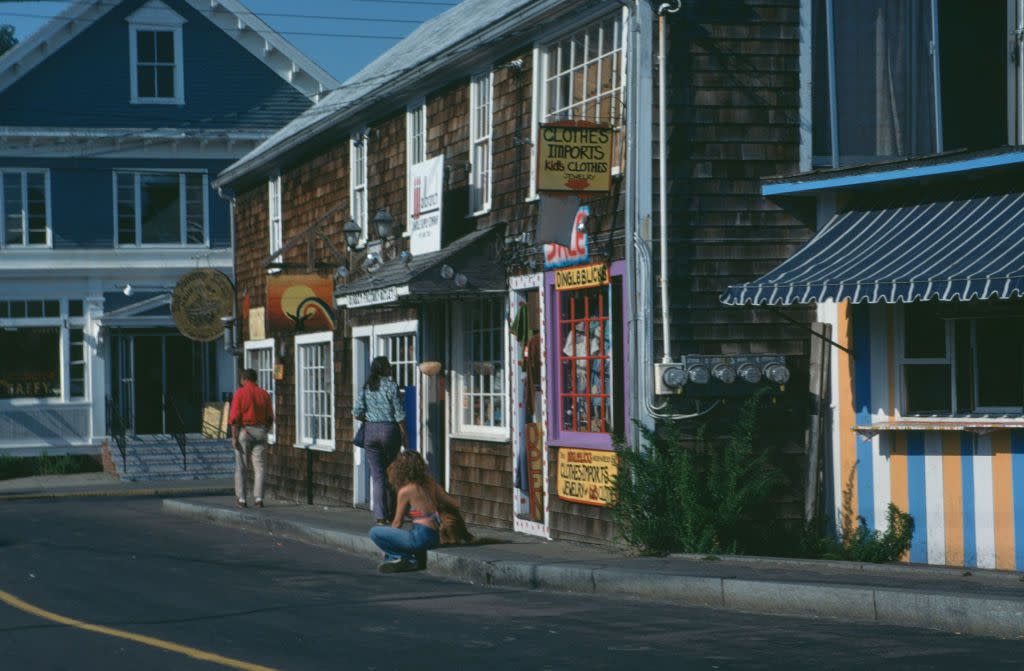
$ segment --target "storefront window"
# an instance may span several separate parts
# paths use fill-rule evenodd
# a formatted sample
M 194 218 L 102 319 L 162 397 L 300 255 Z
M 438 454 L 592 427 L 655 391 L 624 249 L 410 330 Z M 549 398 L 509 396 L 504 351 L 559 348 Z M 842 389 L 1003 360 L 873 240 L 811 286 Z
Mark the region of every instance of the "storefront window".
M 319 449 L 334 450 L 334 401 L 332 332 L 296 336 L 296 386 L 297 442 L 299 446 L 309 445 Z
M 245 367 L 257 370 L 257 385 L 267 391 L 271 398 L 272 409 L 275 397 L 275 382 L 273 373 L 274 361 L 274 339 L 269 339 L 255 341 L 245 341 Z M 272 429 L 268 436 L 270 443 L 275 442 L 276 432 Z
M 59 327 L 0 329 L 0 373 L 0 398 L 44 398 L 61 396 L 61 382 L 60 331 Z
M 460 430 L 489 432 L 497 429 L 500 435 L 505 435 L 507 423 L 506 414 L 504 350 L 505 341 L 503 335 L 505 323 L 503 300 L 491 299 L 462 304 L 461 330 L 463 340 L 459 367 L 457 392 L 460 411 Z
M 903 346 L 904 410 L 911 415 L 992 414 L 1016 414 L 1024 410 L 1024 318 L 1010 314 L 978 314 L 981 310 L 943 304 L 917 303 L 904 307 L 904 341 Z

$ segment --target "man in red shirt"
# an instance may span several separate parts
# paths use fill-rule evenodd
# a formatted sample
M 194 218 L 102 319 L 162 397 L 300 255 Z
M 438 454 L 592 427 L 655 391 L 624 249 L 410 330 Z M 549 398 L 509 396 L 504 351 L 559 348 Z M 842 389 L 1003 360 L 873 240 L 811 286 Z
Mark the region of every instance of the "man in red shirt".
M 253 475 L 253 485 L 254 505 L 259 508 L 263 507 L 264 453 L 268 447 L 268 434 L 274 423 L 273 404 L 269 393 L 257 385 L 257 372 L 253 369 L 245 369 L 241 374 L 241 386 L 234 394 L 231 405 L 230 420 L 232 427 L 232 444 L 235 451 L 236 462 L 235 475 L 235 493 L 238 507 L 247 507 L 246 486 L 248 478 L 248 462 L 251 456 Z

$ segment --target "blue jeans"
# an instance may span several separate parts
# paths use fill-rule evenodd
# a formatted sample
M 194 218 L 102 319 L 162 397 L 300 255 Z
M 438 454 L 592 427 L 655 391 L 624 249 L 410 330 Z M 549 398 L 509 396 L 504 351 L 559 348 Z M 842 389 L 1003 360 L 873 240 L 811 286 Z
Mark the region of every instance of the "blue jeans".
M 370 531 L 370 539 L 384 551 L 386 560 L 403 559 L 407 561 L 415 562 L 415 553 L 434 548 L 439 545 L 439 534 L 437 530 L 422 524 L 412 523 L 411 530 L 407 530 L 385 526 L 373 527 Z

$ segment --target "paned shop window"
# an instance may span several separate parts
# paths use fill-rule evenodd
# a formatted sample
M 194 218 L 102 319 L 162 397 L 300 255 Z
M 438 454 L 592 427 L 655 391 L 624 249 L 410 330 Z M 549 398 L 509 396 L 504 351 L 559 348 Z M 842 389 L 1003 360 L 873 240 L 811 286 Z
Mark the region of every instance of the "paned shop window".
M 544 121 L 569 120 L 586 121 L 621 128 L 624 114 L 625 54 L 624 9 L 588 26 L 549 45 L 543 51 L 543 78 L 541 90 L 544 97 L 542 112 Z M 613 147 L 612 164 L 614 172 L 621 168 L 625 134 L 619 132 Z
M 282 220 L 282 209 L 281 176 L 277 174 L 268 180 L 268 204 L 269 226 L 269 253 L 277 252 L 283 245 Z M 280 254 L 274 257 L 274 262 L 279 263 L 283 260 Z
M 310 446 L 315 449 L 334 451 L 334 397 L 332 332 L 295 336 L 296 406 L 296 441 L 298 447 Z
M 0 234 L 0 246 L 12 247 L 17 246 L 46 246 L 50 244 L 50 233 L 48 195 L 48 174 L 44 171 L 11 171 L 5 170 L 0 173 L 0 220 L 4 224 Z
M 0 370 L 0 399 L 27 398 L 60 398 L 62 393 L 61 386 L 61 341 L 60 326 L 47 327 L 24 327 L 0 329 Z
M 621 433 L 625 427 L 624 388 L 624 355 L 621 276 L 613 276 L 609 285 L 581 289 L 557 291 L 549 284 L 550 313 L 555 316 L 555 329 L 548 329 L 554 351 L 548 363 L 557 369 L 549 379 L 554 381 L 554 405 L 552 409 L 552 438 L 561 443 L 592 447 L 611 447 L 610 435 Z
M 902 373 L 903 377 L 903 411 L 908 415 L 1020 414 L 1024 409 L 1024 318 L 1011 314 L 979 314 L 980 310 L 971 306 L 926 302 L 907 305 L 903 309 Z
M 491 168 L 492 154 L 492 128 L 493 76 L 491 72 L 474 77 L 471 81 L 470 128 L 471 160 L 470 187 L 471 204 L 469 209 L 473 213 L 481 213 L 490 209 L 492 176 Z
M 501 438 L 507 437 L 507 398 L 505 387 L 507 373 L 505 365 L 506 339 L 506 325 L 504 301 L 500 299 L 487 299 L 463 303 L 459 307 L 459 332 L 463 338 L 457 353 L 458 367 L 456 385 L 456 400 L 458 428 L 459 433 Z
M 362 232 L 362 239 L 366 240 L 368 236 L 368 224 L 367 165 L 369 135 L 368 130 L 364 129 L 352 135 L 350 139 L 350 215 L 354 222 L 359 225 Z
M 272 407 L 276 416 L 277 411 L 275 401 L 276 395 L 275 380 L 273 375 L 274 359 L 274 349 L 275 343 L 274 339 L 263 339 L 265 340 L 246 341 L 244 346 L 245 352 L 245 368 L 256 369 L 258 386 L 267 391 L 271 398 Z M 268 437 L 269 443 L 274 443 L 276 436 L 276 421 Z
M 203 173 L 151 172 L 115 172 L 117 238 L 119 246 L 160 244 L 169 245 L 205 245 L 207 241 L 207 175 Z

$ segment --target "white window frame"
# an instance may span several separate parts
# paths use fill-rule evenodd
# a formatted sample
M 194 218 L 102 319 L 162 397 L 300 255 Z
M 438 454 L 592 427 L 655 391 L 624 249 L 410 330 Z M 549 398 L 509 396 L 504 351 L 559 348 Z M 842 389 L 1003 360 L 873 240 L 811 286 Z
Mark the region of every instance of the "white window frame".
M 50 405 L 81 404 L 90 402 L 93 396 L 92 383 L 92 361 L 93 355 L 89 325 L 83 310 L 83 316 L 70 317 L 69 304 L 73 300 L 83 299 L 54 298 L 50 296 L 21 296 L 3 301 L 24 301 L 28 302 L 57 301 L 59 305 L 59 314 L 39 317 L 0 317 L 0 328 L 8 329 L 31 328 L 58 328 L 58 374 L 60 389 L 60 396 L 26 397 L 0 399 L 0 408 L 34 405 Z M 73 363 L 83 363 L 83 396 L 71 396 L 71 367 Z M 71 360 L 71 329 L 83 330 L 82 359 Z
M 894 406 L 899 416 L 913 418 L 926 418 L 930 421 L 956 423 L 967 419 L 983 417 L 988 421 L 998 423 L 1002 421 L 1019 423 L 1024 410 L 1023 406 L 1009 407 L 981 406 L 970 412 L 959 411 L 957 393 L 957 366 L 955 352 L 955 327 L 954 320 L 944 319 L 945 357 L 906 357 L 905 305 L 899 304 L 894 312 L 895 324 L 894 354 L 895 362 L 895 391 L 897 395 Z M 915 365 L 949 365 L 949 378 L 952 412 L 947 415 L 930 415 L 912 414 L 907 411 L 908 395 L 906 385 L 905 367 Z M 978 396 L 977 352 L 974 346 L 975 330 L 973 323 L 983 317 L 965 317 L 964 319 L 971 322 L 972 356 L 973 375 L 971 381 L 976 399 Z
M 335 410 L 334 361 L 333 332 L 326 331 L 312 334 L 299 334 L 294 337 L 295 391 L 295 447 L 332 452 L 336 449 L 335 442 L 336 427 L 335 422 Z M 303 389 L 305 382 L 305 374 L 301 364 L 302 352 L 305 346 L 327 344 L 326 375 L 325 386 L 328 392 L 328 423 L 331 435 L 329 439 L 318 437 L 315 443 L 310 443 L 304 433 L 305 416 L 306 412 Z
M 154 104 L 181 105 L 185 104 L 184 89 L 183 48 L 182 27 L 186 20 L 159 0 L 152 0 L 127 18 L 129 25 L 130 104 Z M 140 97 L 138 89 L 138 67 L 137 36 L 139 32 L 172 32 L 174 51 L 174 97 Z
M 209 186 L 209 176 L 205 170 L 142 169 L 123 169 L 112 172 L 114 246 L 121 248 L 134 248 L 138 247 L 155 248 L 195 248 L 210 247 Z M 181 206 L 179 216 L 179 243 L 142 243 L 141 174 L 178 174 L 179 184 L 179 195 Z M 187 199 L 186 176 L 198 174 L 202 176 L 203 243 L 187 243 Z M 119 237 L 119 216 L 118 179 L 119 175 L 133 175 L 134 195 L 135 243 L 121 243 Z
M 412 166 L 427 159 L 427 111 L 425 99 L 419 99 L 407 105 L 406 118 L 406 212 L 410 214 L 413 210 L 413 187 L 411 175 Z M 417 136 L 414 130 L 414 125 L 418 116 L 420 119 L 422 132 Z M 408 237 L 410 231 L 406 226 L 403 237 Z
M 369 227 L 368 204 L 368 169 L 369 135 L 368 129 L 364 128 L 350 135 L 350 181 L 349 197 L 350 209 L 350 216 L 354 222 L 360 226 L 361 232 L 360 244 L 364 243 L 368 238 Z M 360 174 L 363 180 L 357 179 Z M 361 211 L 357 205 L 361 203 Z
M 282 201 L 282 182 L 280 172 L 268 179 L 268 208 L 269 254 L 273 254 L 283 246 Z M 282 262 L 282 255 L 274 256 L 273 261 L 278 263 Z M 272 273 L 280 272 L 282 268 L 271 268 L 267 272 Z
M 50 173 L 49 169 L 6 167 L 0 167 L 0 248 L 20 248 L 24 247 L 41 248 L 47 248 L 52 247 L 52 205 L 50 179 Z M 44 200 L 46 211 L 46 243 L 29 243 L 29 234 L 27 208 L 28 196 L 28 174 L 42 174 L 44 178 Z M 8 244 L 6 239 L 7 231 L 7 217 L 5 197 L 6 189 L 6 181 L 10 175 L 18 175 L 20 180 L 22 211 L 22 242 Z
M 268 441 L 271 445 L 276 443 L 277 412 L 276 403 L 276 381 L 274 377 L 274 366 L 276 358 L 275 340 L 273 338 L 257 340 L 248 340 L 244 342 L 244 367 L 257 370 L 258 377 L 257 384 L 269 393 L 271 400 L 271 408 L 274 413 L 275 421 L 268 435 Z M 259 368 L 258 362 L 254 361 L 258 352 L 270 351 L 270 369 Z M 269 375 L 264 376 L 264 370 L 269 370 Z
M 493 173 L 493 70 L 472 77 L 470 83 L 470 156 L 471 168 L 469 178 L 470 204 L 469 210 L 473 216 L 487 213 L 491 208 Z M 481 124 L 477 110 L 485 108 L 485 123 Z M 481 153 L 485 157 L 486 166 L 476 159 Z
M 493 327 L 500 335 L 497 354 L 501 359 L 500 391 L 495 392 L 493 385 L 488 395 L 494 398 L 500 398 L 502 403 L 502 425 L 493 426 L 469 424 L 464 421 L 464 402 L 470 386 L 468 380 L 472 363 L 468 358 L 469 354 L 466 350 L 464 338 L 460 337 L 453 338 L 453 359 L 455 363 L 453 379 L 453 435 L 462 438 L 482 440 L 504 441 L 510 438 L 510 425 L 509 364 L 508 360 L 509 340 L 508 309 L 505 295 L 480 299 L 498 303 L 500 309 L 498 322 Z M 466 334 L 469 327 L 467 320 L 467 305 L 459 303 L 454 306 L 453 317 L 453 334 Z
M 537 171 L 536 150 L 539 137 L 539 124 L 549 120 L 548 103 L 549 60 L 548 49 L 556 43 L 576 33 L 586 31 L 598 26 L 605 21 L 613 17 L 613 12 L 595 15 L 576 25 L 570 30 L 564 30 L 550 36 L 535 44 L 533 52 L 534 67 L 532 112 L 531 119 L 531 176 L 527 200 L 532 200 L 538 197 L 536 186 Z M 623 5 L 618 19 L 620 23 L 620 78 L 616 87 L 610 90 L 613 96 L 619 100 L 619 117 L 617 121 L 620 137 L 614 140 L 621 143 L 619 163 L 612 166 L 611 175 L 620 175 L 624 169 L 626 145 L 624 115 L 626 111 L 623 104 L 627 85 L 628 62 L 629 8 Z M 600 93 L 595 99 L 599 99 L 605 93 Z

